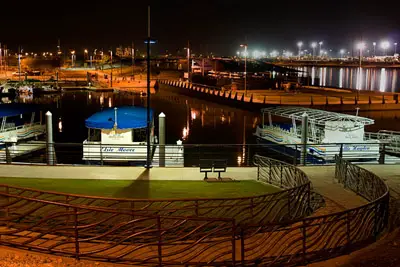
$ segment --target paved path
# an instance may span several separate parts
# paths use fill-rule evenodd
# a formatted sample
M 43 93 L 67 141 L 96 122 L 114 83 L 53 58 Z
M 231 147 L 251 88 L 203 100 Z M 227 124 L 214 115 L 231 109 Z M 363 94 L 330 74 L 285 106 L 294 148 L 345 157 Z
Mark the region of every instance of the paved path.
M 343 209 L 349 209 L 357 207 L 367 203 L 367 201 L 353 192 L 346 189 L 334 179 L 335 166 L 310 166 L 308 167 L 300 167 L 307 175 L 311 181 L 315 190 L 326 198 L 330 200 L 343 207 Z

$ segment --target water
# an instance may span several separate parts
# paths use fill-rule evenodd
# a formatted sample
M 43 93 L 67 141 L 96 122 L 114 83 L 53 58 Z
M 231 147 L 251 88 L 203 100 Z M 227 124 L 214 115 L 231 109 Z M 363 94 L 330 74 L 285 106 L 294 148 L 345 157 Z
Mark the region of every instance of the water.
M 255 144 L 256 140 L 253 135 L 256 127 L 261 121 L 259 112 L 252 112 L 239 109 L 177 94 L 166 90 L 167 87 L 162 85 L 159 92 L 151 97 L 151 106 L 157 115 L 164 111 L 166 115 L 166 143 L 175 144 L 177 140 L 183 140 L 183 144 L 237 144 L 236 146 L 226 147 L 208 148 L 208 153 L 212 153 L 214 157 L 220 153 L 221 157 L 228 157 L 224 153 L 229 153 L 230 161 L 238 161 L 238 165 L 246 162 L 255 151 L 248 151 L 249 147 L 245 148 L 244 144 Z M 74 143 L 78 146 L 69 146 L 57 147 L 57 153 L 63 157 L 62 163 L 79 163 L 82 158 L 82 142 L 87 139 L 88 131 L 85 125 L 85 120 L 93 114 L 105 108 L 126 105 L 145 106 L 147 99 L 136 94 L 126 93 L 108 93 L 76 91 L 57 95 L 34 97 L 16 98 L 14 102 L 43 104 L 45 107 L 44 111 L 50 110 L 53 114 L 54 141 L 58 143 Z M 400 111 L 360 111 L 359 115 L 375 119 L 375 124 L 367 127 L 367 131 L 377 132 L 382 129 L 400 131 L 400 124 L 396 123 L 400 116 Z M 195 148 L 185 148 L 186 154 L 200 153 Z M 8 98 L 1 98 L 2 102 L 9 102 Z M 199 155 L 194 155 L 198 160 Z M 188 166 L 194 165 L 189 162 Z M 156 120 L 156 130 L 158 125 Z
M 392 68 L 356 68 L 346 67 L 342 68 L 338 67 L 298 67 L 297 70 L 302 71 L 302 76 L 311 76 L 312 85 L 321 86 L 328 86 L 342 88 L 360 89 L 367 90 L 385 92 L 400 92 L 400 69 Z

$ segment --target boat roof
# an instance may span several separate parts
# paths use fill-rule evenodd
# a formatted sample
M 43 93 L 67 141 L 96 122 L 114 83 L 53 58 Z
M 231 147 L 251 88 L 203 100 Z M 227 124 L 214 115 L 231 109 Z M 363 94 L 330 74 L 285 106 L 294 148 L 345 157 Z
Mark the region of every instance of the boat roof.
M 273 115 L 293 119 L 301 121 L 303 113 L 307 113 L 309 121 L 314 123 L 317 125 L 325 125 L 326 122 L 337 121 L 351 121 L 360 124 L 366 125 L 370 125 L 374 124 L 374 120 L 369 118 L 351 115 L 321 110 L 295 106 L 278 106 L 276 107 L 271 107 L 265 108 L 260 111 L 263 113 L 270 113 Z
M 124 106 L 120 107 L 116 107 L 117 113 L 117 129 L 136 129 L 143 128 L 147 127 L 147 109 L 143 107 L 131 106 Z M 85 125 L 87 128 L 98 129 L 113 129 L 115 122 L 115 108 L 109 108 L 102 111 L 96 113 L 91 116 L 85 121 Z M 153 110 L 150 109 L 150 121 L 153 117 Z
M 11 104 L 0 104 L 0 117 L 7 117 L 16 116 L 22 114 L 31 113 L 40 109 L 38 105 L 26 104 L 19 104 L 13 103 Z

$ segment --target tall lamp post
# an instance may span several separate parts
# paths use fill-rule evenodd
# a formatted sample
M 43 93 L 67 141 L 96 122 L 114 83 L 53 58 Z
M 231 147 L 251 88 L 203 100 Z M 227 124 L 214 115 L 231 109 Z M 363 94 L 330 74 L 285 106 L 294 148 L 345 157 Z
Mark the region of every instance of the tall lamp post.
M 314 41 L 311 45 L 311 46 L 313 50 L 313 58 L 315 58 L 315 49 L 317 45 L 316 41 L 315 43 Z
M 75 66 L 74 62 L 75 52 L 74 50 L 72 51 L 71 52 L 71 66 L 74 67 Z
M 190 81 L 190 43 L 188 40 L 188 44 L 187 47 L 183 48 L 187 50 L 187 55 L 188 67 L 187 69 L 188 77 L 187 79 L 189 83 Z
M 375 58 L 376 54 L 376 42 L 373 42 L 373 55 Z
M 397 51 L 397 43 L 398 42 L 394 43 L 394 55 L 396 55 Z
M 303 46 L 303 42 L 301 41 L 300 40 L 297 44 L 298 48 L 298 56 L 300 60 L 301 54 L 301 47 Z
M 245 95 L 247 96 L 247 53 L 248 45 L 246 44 L 241 44 L 240 47 L 244 48 L 245 63 L 244 80 Z
M 383 47 L 384 52 L 384 56 L 387 56 L 387 53 L 386 52 L 390 45 L 388 41 L 383 41 L 381 44 L 382 49 Z
M 361 69 L 362 65 L 362 51 L 365 47 L 365 44 L 366 43 L 362 42 L 358 44 L 357 47 L 359 50 L 359 66 Z
M 319 43 L 319 51 L 320 57 L 322 54 L 322 46 L 323 42 L 321 40 Z

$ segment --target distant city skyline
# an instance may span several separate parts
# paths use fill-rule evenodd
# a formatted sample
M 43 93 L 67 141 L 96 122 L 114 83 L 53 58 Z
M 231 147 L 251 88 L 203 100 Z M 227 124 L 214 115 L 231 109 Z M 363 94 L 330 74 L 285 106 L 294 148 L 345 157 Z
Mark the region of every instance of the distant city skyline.
M 231 1 L 206 0 L 196 3 L 177 1 L 150 1 L 152 12 L 152 36 L 159 41 L 153 48 L 154 53 L 176 52 L 183 49 L 190 39 L 194 53 L 212 53 L 222 55 L 234 55 L 241 43 L 248 43 L 251 48 L 268 51 L 288 49 L 296 53 L 298 41 L 302 41 L 305 47 L 309 47 L 311 42 L 324 41 L 324 47 L 332 50 L 355 49 L 356 44 L 361 41 L 369 43 L 388 40 L 391 44 L 400 40 L 400 24 L 396 8 L 390 8 L 390 1 L 382 5 L 370 5 L 364 1 L 336 1 L 330 4 L 317 1 L 287 1 L 283 4 L 278 2 L 255 1 L 237 4 Z M 73 1 L 59 6 L 45 2 L 30 2 L 23 5 L 9 1 L 3 4 L 5 10 L 0 35 L 0 41 L 14 51 L 20 45 L 31 51 L 55 50 L 60 37 L 62 50 L 73 48 L 78 50 L 99 48 L 110 49 L 120 45 L 127 46 L 134 41 L 138 49 L 143 50 L 147 24 L 147 3 L 119 2 L 106 6 L 98 3 L 78 2 Z

